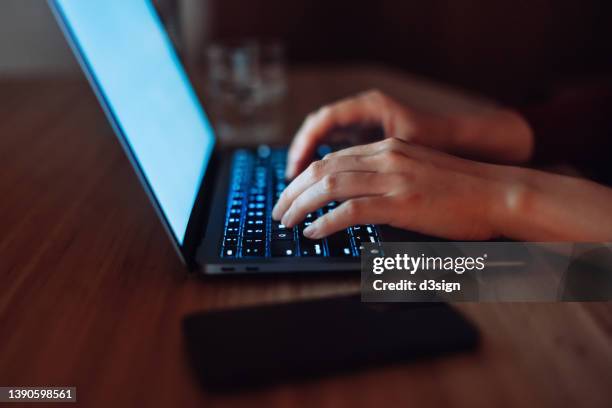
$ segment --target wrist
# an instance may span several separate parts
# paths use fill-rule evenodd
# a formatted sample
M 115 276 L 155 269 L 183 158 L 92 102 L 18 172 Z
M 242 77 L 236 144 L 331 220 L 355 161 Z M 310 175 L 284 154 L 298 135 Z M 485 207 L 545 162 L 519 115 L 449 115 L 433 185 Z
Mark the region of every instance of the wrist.
M 557 241 L 567 235 L 563 232 L 563 221 L 553 215 L 559 212 L 558 203 L 559 197 L 551 197 L 550 192 L 541 190 L 541 185 L 553 182 L 547 179 L 549 175 L 534 170 L 523 168 L 512 168 L 515 173 L 512 177 L 508 177 L 504 183 L 496 215 L 495 225 L 498 236 L 519 240 L 532 241 Z
M 512 171 L 517 173 L 512 176 L 496 182 L 489 197 L 492 197 L 489 201 L 489 224 L 496 237 L 504 237 L 514 239 L 528 239 L 526 233 L 529 232 L 534 225 L 534 213 L 539 206 L 540 196 L 532 184 L 527 182 L 530 176 L 526 174 L 524 169 L 518 168 L 512 168 Z

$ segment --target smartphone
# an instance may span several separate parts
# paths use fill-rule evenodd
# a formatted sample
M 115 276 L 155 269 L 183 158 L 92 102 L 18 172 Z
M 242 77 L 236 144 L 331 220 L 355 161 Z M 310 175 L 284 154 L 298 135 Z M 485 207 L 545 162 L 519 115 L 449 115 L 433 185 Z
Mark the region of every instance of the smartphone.
M 206 312 L 191 314 L 182 321 L 188 360 L 202 385 L 213 390 L 234 390 L 240 388 L 262 386 L 312 378 L 389 364 L 401 364 L 417 359 L 428 358 L 450 353 L 472 350 L 478 345 L 478 329 L 448 305 L 443 303 L 361 303 L 360 296 L 356 295 Z

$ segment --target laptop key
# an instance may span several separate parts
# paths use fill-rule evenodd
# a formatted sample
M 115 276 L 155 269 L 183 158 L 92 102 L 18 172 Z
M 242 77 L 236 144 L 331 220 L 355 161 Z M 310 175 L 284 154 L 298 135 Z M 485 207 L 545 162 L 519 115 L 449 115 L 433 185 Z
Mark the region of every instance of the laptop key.
M 265 246 L 261 245 L 262 246 L 257 246 L 243 247 L 242 250 L 242 256 L 249 257 L 261 257 L 265 256 Z
M 228 218 L 226 226 L 230 228 L 232 228 L 239 227 L 240 223 L 240 218 L 236 217 L 231 217 L 229 218 Z
M 281 230 L 277 231 L 273 231 L 271 237 L 272 240 L 293 240 L 294 238 L 294 234 L 292 230 Z
M 237 250 L 235 246 L 225 246 L 223 250 L 223 257 L 230 258 L 236 257 L 237 253 Z
M 270 244 L 270 252 L 272 257 L 290 257 L 295 256 L 295 245 L 294 241 L 284 240 L 277 241 L 272 241 Z
M 229 227 L 225 229 L 225 235 L 227 236 L 234 235 L 238 235 L 239 231 L 239 228 L 237 227 Z
M 242 243 L 243 247 L 248 246 L 257 246 L 262 245 L 260 246 L 265 246 L 265 240 L 262 238 L 244 238 L 242 241 Z
M 323 242 L 320 240 L 315 240 L 303 239 L 300 243 L 300 252 L 302 256 L 324 256 L 323 247 Z
M 254 228 L 245 228 L 244 231 L 244 236 L 247 237 L 263 237 L 265 234 L 265 229 L 263 228 L 256 227 Z
M 287 227 L 277 221 L 273 221 L 272 224 L 272 230 L 275 231 L 286 231 L 287 229 Z
M 247 218 L 246 221 L 246 228 L 252 228 L 263 227 L 265 224 L 265 220 L 262 218 Z
M 233 246 L 237 246 L 238 242 L 238 237 L 234 236 L 228 236 L 224 238 L 224 246 L 228 247 Z
M 346 230 L 345 231 L 341 231 L 331 235 L 327 239 L 328 247 L 330 256 L 335 257 L 347 257 L 352 256 L 351 243 L 350 238 Z

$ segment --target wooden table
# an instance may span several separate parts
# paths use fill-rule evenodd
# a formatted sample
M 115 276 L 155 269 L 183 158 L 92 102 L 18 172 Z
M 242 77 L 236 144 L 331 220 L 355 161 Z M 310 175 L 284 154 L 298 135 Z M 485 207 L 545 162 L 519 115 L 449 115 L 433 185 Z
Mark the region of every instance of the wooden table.
M 84 406 L 328 406 L 446 406 L 479 407 L 527 406 L 542 407 L 576 406 L 609 407 L 612 402 L 612 305 L 608 303 L 522 304 L 462 304 L 455 306 L 477 324 L 483 335 L 483 346 L 474 354 L 379 369 L 304 383 L 229 395 L 207 394 L 197 386 L 186 363 L 180 329 L 181 318 L 188 312 L 357 291 L 358 277 L 318 277 L 236 278 L 205 281 L 187 276 L 85 81 L 80 79 L 0 79 L 0 386 L 67 385 L 78 387 L 78 400 Z M 291 123 L 294 128 L 302 116 L 320 103 L 374 86 L 418 103 L 441 109 L 478 109 L 487 104 L 382 68 L 366 67 L 358 69 L 306 68 L 291 72 Z

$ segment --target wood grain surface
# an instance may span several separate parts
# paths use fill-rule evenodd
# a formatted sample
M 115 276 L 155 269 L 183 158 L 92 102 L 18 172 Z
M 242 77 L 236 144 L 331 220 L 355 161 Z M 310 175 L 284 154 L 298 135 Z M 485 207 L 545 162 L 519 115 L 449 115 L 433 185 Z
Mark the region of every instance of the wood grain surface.
M 87 84 L 81 78 L 4 79 L 0 79 L 0 386 L 76 386 L 79 405 L 98 407 L 123 406 L 163 407 L 172 406 L 358 407 L 362 406 L 553 407 L 565 406 L 609 407 L 612 400 L 612 307 L 611 303 L 515 304 L 462 304 L 455 306 L 479 327 L 484 341 L 477 353 L 384 368 L 230 395 L 211 394 L 199 389 L 188 367 L 180 330 L 181 317 L 193 311 L 358 291 L 358 277 L 252 277 L 204 280 L 187 276 Z M 373 86 L 412 101 L 438 109 L 484 109 L 488 103 L 391 71 L 374 67 L 348 69 L 312 67 L 291 71 L 290 126 L 293 130 L 305 114 L 322 103 Z

